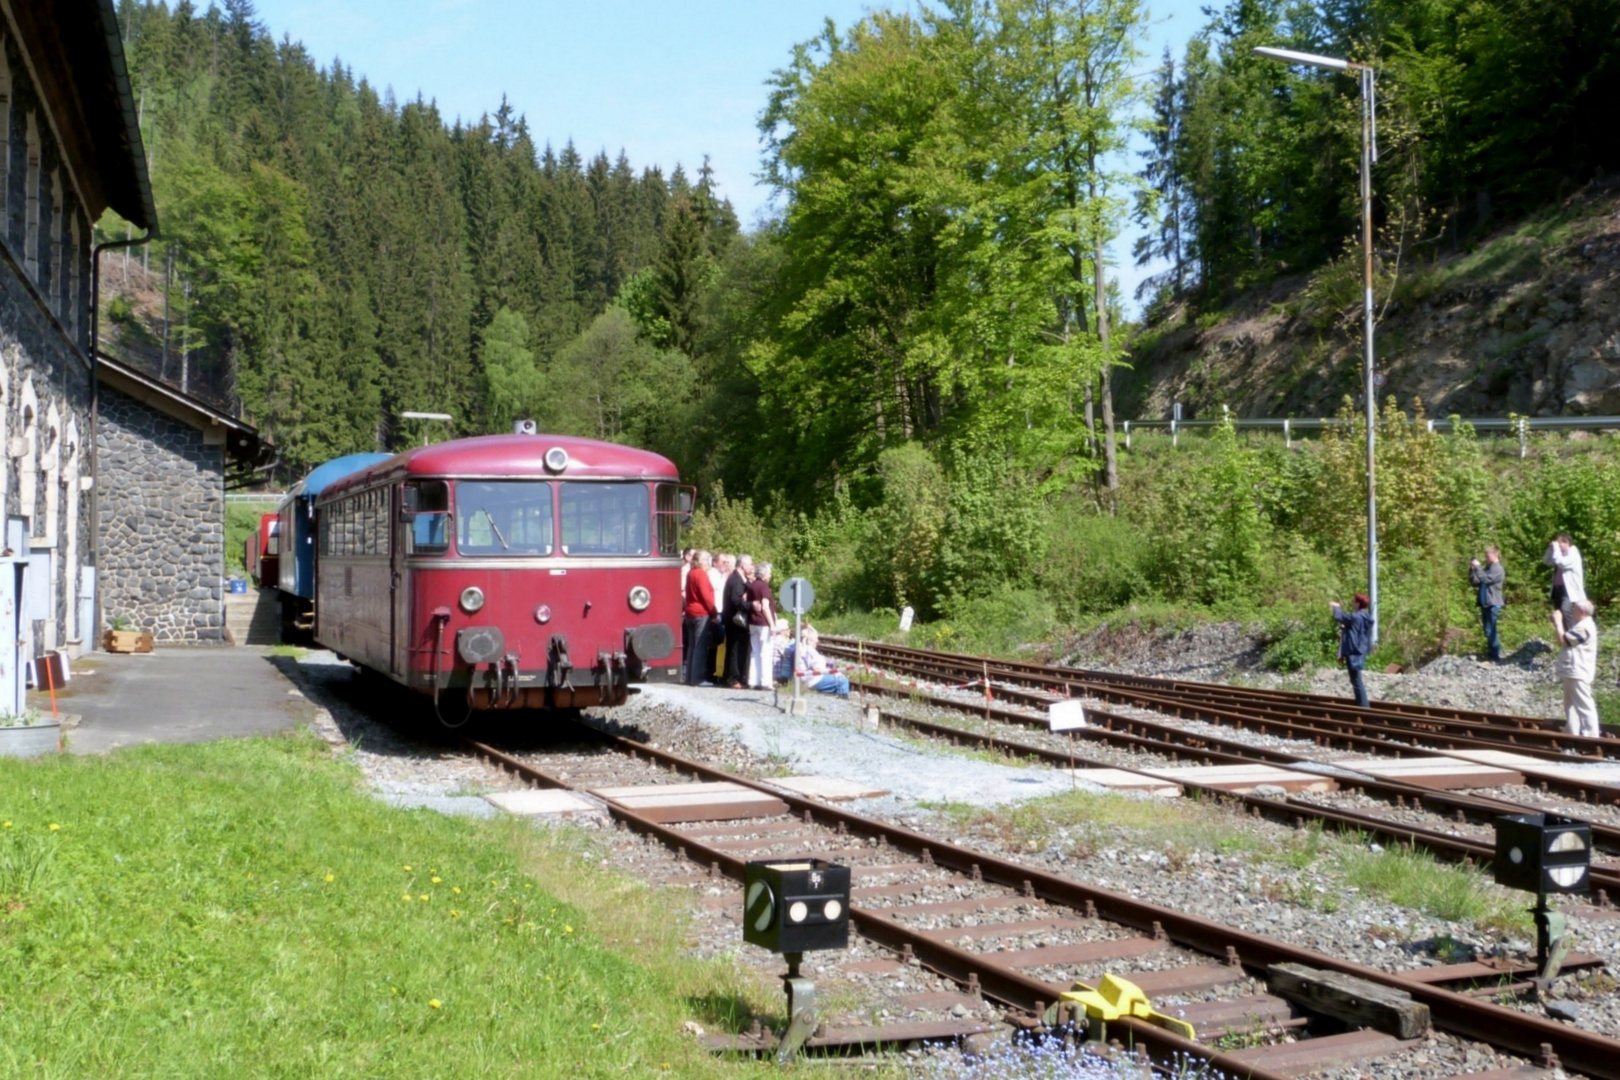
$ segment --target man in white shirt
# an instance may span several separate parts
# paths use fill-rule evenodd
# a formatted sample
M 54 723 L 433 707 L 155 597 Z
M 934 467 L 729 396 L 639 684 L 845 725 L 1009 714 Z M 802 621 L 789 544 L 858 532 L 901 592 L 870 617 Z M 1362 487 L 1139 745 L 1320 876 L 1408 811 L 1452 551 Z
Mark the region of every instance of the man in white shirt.
M 1584 590 L 1584 569 L 1582 556 L 1568 533 L 1560 533 L 1550 545 L 1543 562 L 1554 568 L 1550 598 L 1555 610 L 1553 621 L 1561 641 L 1565 624 L 1572 623 L 1572 608 L 1575 603 L 1588 599 Z
M 1598 711 L 1592 692 L 1592 682 L 1595 677 L 1598 649 L 1598 632 L 1592 616 L 1594 605 L 1584 598 L 1571 604 L 1572 625 L 1560 632 L 1561 651 L 1554 669 L 1563 682 L 1563 704 L 1569 733 L 1576 736 L 1597 737 L 1601 735 Z M 1559 613 L 1554 612 L 1554 621 L 1557 626 Z

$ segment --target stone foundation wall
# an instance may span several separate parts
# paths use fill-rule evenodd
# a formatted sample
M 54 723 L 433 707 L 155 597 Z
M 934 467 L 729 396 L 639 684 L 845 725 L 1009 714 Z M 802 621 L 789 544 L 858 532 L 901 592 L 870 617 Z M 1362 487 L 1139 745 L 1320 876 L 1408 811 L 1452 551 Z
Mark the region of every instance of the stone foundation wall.
M 104 385 L 101 392 L 98 452 L 102 611 L 109 625 L 118 617 L 127 620 L 132 628 L 153 632 L 159 643 L 223 643 L 222 579 L 224 571 L 224 446 L 205 442 L 204 433 Z
M 89 636 L 93 630 L 77 626 L 76 600 L 80 583 L 80 568 L 91 562 L 91 527 L 87 496 L 78 478 L 88 474 L 89 376 L 87 364 L 61 326 L 44 311 L 7 250 L 0 250 L 0 455 L 0 506 L 6 516 L 26 516 L 29 520 L 32 552 L 51 565 L 49 619 L 34 611 L 33 643 L 37 652 Z

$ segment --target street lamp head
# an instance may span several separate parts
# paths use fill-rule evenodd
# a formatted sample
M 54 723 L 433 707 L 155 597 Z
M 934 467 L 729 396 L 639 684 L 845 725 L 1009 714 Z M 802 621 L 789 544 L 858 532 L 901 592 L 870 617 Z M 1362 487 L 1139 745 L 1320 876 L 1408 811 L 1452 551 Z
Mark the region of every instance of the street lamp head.
M 1253 49 L 1254 54 L 1287 63 L 1308 65 L 1336 71 L 1360 70 L 1367 66 L 1342 59 L 1271 47 L 1257 47 Z

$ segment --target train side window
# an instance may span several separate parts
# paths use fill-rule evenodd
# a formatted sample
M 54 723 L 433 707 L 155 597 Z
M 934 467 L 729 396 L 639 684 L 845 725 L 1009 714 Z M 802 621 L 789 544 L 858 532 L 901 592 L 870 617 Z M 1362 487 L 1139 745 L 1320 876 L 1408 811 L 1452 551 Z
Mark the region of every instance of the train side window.
M 280 520 L 276 519 L 269 522 L 268 537 L 265 554 L 272 556 L 279 556 Z
M 562 554 L 577 556 L 608 555 L 644 556 L 650 554 L 650 500 L 646 486 L 641 483 L 563 483 L 561 493 Z
M 410 521 L 411 527 L 408 533 L 407 554 L 444 554 L 448 549 L 448 526 L 450 506 L 449 485 L 441 480 L 408 481 L 403 487 L 402 516 Z
M 659 550 L 659 554 L 667 556 L 680 555 L 680 531 L 690 525 L 695 492 L 692 488 L 670 483 L 657 484 L 655 496 L 656 500 L 655 512 Z

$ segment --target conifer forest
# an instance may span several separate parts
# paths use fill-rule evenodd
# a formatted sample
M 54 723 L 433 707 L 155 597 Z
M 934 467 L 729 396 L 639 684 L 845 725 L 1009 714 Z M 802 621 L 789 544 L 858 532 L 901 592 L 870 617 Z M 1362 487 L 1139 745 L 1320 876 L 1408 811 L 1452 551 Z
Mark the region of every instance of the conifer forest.
M 1620 0 L 1221 0 L 1182 52 L 1144 55 L 1152 8 L 1142 0 L 942 0 L 884 10 L 800 44 L 759 77 L 760 169 L 777 194 L 770 220 L 744 229 L 695 145 L 679 165 L 551 142 L 491 87 L 490 112 L 472 121 L 441 116 L 427 86 L 401 101 L 349 68 L 270 37 L 247 0 L 208 6 L 121 0 L 120 12 L 163 231 L 157 242 L 103 259 L 105 346 L 240 411 L 279 447 L 278 482 L 342 452 L 410 446 L 429 434 L 403 411 L 450 412 L 457 436 L 504 430 L 524 416 L 548 430 L 630 442 L 668 455 L 703 492 L 697 534 L 815 569 L 835 604 L 960 617 L 992 595 L 1024 605 L 1002 621 L 1056 618 L 1154 598 L 1212 604 L 1355 584 L 1358 484 L 1353 432 L 1294 455 L 1225 435 L 1190 453 L 1125 464 L 1115 401 L 1136 341 L 1167 321 L 1214 317 L 1239 294 L 1331 265 L 1359 249 L 1360 103 L 1353 77 L 1259 59 L 1252 47 L 1274 45 L 1377 64 L 1380 148 L 1375 214 L 1379 274 L 1443 257 L 1620 169 L 1610 114 L 1620 97 Z M 1471 438 L 1410 435 L 1383 443 L 1432 473 L 1390 488 L 1391 641 L 1431 639 L 1449 588 L 1401 571 L 1517 535 L 1528 559 L 1558 499 L 1575 500 L 1620 536 L 1620 509 L 1584 486 L 1615 481 L 1545 471 L 1610 465 L 1527 462 L 1526 500 L 1486 498 L 1494 466 Z M 1134 219 L 1137 259 L 1157 269 L 1129 306 L 1105 251 Z M 1607 555 L 1593 533 L 1588 566 L 1620 576 L 1620 549 Z M 124 239 L 124 223 L 107 219 L 97 240 Z M 1300 571 L 1290 583 L 1271 580 L 1279 560 Z

